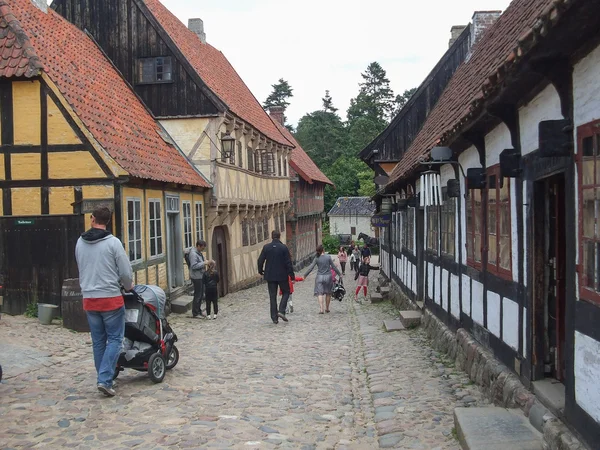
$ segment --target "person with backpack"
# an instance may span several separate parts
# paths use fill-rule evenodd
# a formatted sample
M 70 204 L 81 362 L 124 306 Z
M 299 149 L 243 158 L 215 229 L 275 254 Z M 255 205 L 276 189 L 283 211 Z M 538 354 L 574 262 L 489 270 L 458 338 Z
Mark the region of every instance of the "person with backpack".
M 203 277 L 206 264 L 212 261 L 206 261 L 202 252 L 206 249 L 206 241 L 200 240 L 196 243 L 196 247 L 191 249 L 186 260 L 188 264 L 190 274 L 190 278 L 193 284 L 194 288 L 192 311 L 192 318 L 205 317 L 202 313 L 201 302 L 204 295 L 204 288 Z
M 219 275 L 216 269 L 216 265 L 214 261 L 209 261 L 206 266 L 206 270 L 203 276 L 203 282 L 205 291 L 206 307 L 206 315 L 207 319 L 211 319 L 211 305 L 214 313 L 212 318 L 213 320 L 217 319 L 218 309 L 218 291 Z

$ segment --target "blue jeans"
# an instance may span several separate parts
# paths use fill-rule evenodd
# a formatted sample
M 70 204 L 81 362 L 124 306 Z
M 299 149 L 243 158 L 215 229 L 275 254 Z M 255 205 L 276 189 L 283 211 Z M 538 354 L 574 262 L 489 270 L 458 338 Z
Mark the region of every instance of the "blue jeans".
M 124 336 L 125 322 L 125 307 L 114 310 L 105 312 L 86 311 L 91 334 L 93 346 L 93 351 L 95 367 L 97 372 L 97 383 L 108 387 L 112 387 L 114 374 L 116 366 L 121 350 Z

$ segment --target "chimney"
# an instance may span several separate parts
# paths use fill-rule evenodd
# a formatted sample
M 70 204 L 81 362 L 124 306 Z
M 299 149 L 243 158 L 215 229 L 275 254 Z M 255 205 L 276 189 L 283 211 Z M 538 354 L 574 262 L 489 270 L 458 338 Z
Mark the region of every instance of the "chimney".
M 34 5 L 45 13 L 49 12 L 48 11 L 48 5 L 47 0 L 31 0 Z
M 272 119 L 274 120 L 283 126 L 285 125 L 285 118 L 284 114 L 285 112 L 285 108 L 280 106 L 273 106 L 269 107 L 269 113 Z
M 206 35 L 204 31 L 204 29 L 203 20 L 199 18 L 193 18 L 188 20 L 188 28 L 198 36 L 200 40 L 203 44 L 206 44 Z
M 471 47 L 475 45 L 483 35 L 496 21 L 502 13 L 502 11 L 495 10 L 497 11 L 475 11 L 472 18 L 471 27 Z
M 449 49 L 467 27 L 467 25 L 456 25 L 451 27 L 451 37 L 449 41 Z

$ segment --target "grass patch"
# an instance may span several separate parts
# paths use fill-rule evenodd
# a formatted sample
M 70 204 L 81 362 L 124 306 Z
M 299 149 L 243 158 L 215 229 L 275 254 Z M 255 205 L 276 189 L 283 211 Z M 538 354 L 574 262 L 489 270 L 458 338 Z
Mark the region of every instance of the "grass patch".
M 456 428 L 457 427 L 453 427 L 451 431 L 451 434 L 453 438 L 457 441 L 459 440 L 458 435 Z

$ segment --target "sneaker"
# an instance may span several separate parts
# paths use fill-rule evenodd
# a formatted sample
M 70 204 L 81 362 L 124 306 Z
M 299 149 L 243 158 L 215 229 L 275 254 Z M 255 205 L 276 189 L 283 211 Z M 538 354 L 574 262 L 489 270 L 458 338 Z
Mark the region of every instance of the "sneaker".
M 210 315 L 207 315 L 206 318 L 208 320 L 212 319 L 211 318 Z
M 284 322 L 288 322 L 288 320 L 284 313 L 278 313 L 278 317 L 282 319 Z
M 214 314 L 212 318 L 214 320 L 218 319 L 217 318 L 217 314 Z
M 293 306 L 291 303 L 289 306 L 289 312 L 292 313 L 293 313 L 294 309 L 293 310 Z
M 97 387 L 98 390 L 108 397 L 114 397 L 116 394 L 115 390 L 111 387 L 108 387 L 101 384 L 98 384 Z

